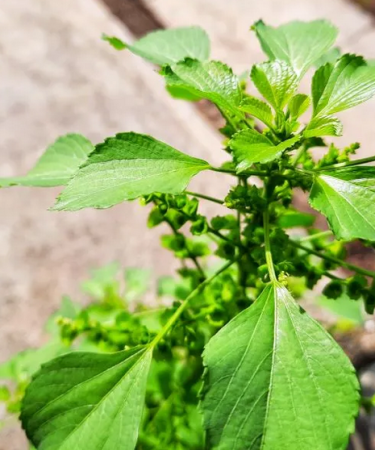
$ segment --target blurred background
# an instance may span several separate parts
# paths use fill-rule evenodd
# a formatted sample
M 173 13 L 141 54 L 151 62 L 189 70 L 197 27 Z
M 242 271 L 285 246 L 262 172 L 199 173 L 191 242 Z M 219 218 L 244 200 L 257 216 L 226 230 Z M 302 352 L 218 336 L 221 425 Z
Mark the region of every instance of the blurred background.
M 212 56 L 229 64 L 239 75 L 264 58 L 256 39 L 248 28 L 259 18 L 274 26 L 290 20 L 330 19 L 340 30 L 338 44 L 344 52 L 355 52 L 375 59 L 375 2 L 363 0 L 356 4 L 346 0 L 262 0 L 184 0 L 0 0 L 0 177 L 25 174 L 50 143 L 67 132 L 81 133 L 96 143 L 118 132 L 131 130 L 149 134 L 189 154 L 220 163 L 224 157 L 220 153 L 221 136 L 215 131 L 218 119 L 215 110 L 205 103 L 194 105 L 172 100 L 166 95 L 163 82 L 152 67 L 130 53 L 116 51 L 100 39 L 102 33 L 117 36 L 128 42 L 154 29 L 188 25 L 199 25 L 206 29 L 212 41 Z M 43 323 L 58 306 L 63 293 L 79 297 L 79 287 L 90 269 L 117 260 L 120 265 L 151 269 L 156 276 L 171 274 L 176 267 L 171 255 L 160 248 L 158 237 L 162 231 L 148 229 L 146 223 L 147 211 L 135 202 L 120 205 L 105 211 L 88 210 L 72 213 L 53 213 L 46 211 L 54 202 L 58 190 L 16 188 L 0 191 L 0 363 L 19 350 L 39 345 L 43 340 Z M 375 99 L 341 115 L 344 126 L 344 137 L 340 139 L 340 147 L 358 141 L 362 144 L 358 154 L 362 158 L 374 154 L 375 128 Z M 374 325 L 369 318 L 355 337 L 350 339 L 349 352 L 358 353 L 364 348 L 366 367 L 375 360 Z M 0 450 L 27 450 L 27 443 L 17 425 L 9 425 L 0 432 Z M 228 189 L 213 173 L 208 183 L 198 177 L 194 182 L 203 192 L 221 197 Z M 373 253 L 364 253 L 355 247 L 350 249 L 351 258 L 370 268 L 375 269 Z M 365 374 L 370 391 L 375 376 L 368 370 Z M 369 448 L 369 444 L 357 443 L 357 450 Z

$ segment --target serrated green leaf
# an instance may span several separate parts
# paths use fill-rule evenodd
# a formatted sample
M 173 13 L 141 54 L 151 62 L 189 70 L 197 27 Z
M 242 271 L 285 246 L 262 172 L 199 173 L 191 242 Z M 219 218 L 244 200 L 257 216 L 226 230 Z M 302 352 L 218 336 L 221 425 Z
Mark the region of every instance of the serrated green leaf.
M 246 97 L 241 103 L 239 107 L 240 110 L 255 117 L 261 121 L 265 124 L 270 128 L 272 128 L 273 122 L 273 115 L 270 106 L 266 103 L 254 97 Z
M 375 93 L 375 67 L 368 66 L 362 57 L 354 55 L 346 54 L 341 57 L 334 65 L 329 63 L 323 66 L 315 73 L 312 83 L 312 91 L 314 110 L 313 116 L 327 116 L 353 107 L 370 99 Z
M 23 403 L 21 417 L 22 424 L 31 442 L 41 450 L 70 450 L 75 449 L 108 450 L 116 449 L 133 450 L 136 444 L 143 407 L 147 378 L 152 356 L 151 351 L 139 348 L 112 354 L 80 353 L 71 353 L 55 359 L 44 365 L 36 375 L 27 389 Z
M 184 91 L 199 98 L 204 98 L 211 101 L 224 111 L 228 111 L 238 113 L 238 107 L 242 99 L 242 92 L 238 82 L 238 78 L 228 66 L 218 61 L 200 62 L 196 60 L 189 59 L 164 69 L 164 75 L 168 86 L 175 88 L 180 88 L 180 91 Z
M 332 47 L 337 37 L 338 32 L 337 28 L 327 21 L 323 20 L 318 20 L 309 22 L 294 21 L 276 28 L 266 25 L 261 21 L 257 22 L 253 27 L 261 44 L 263 50 L 271 60 L 281 60 L 286 62 L 292 67 L 300 78 L 309 68 Z
M 207 345 L 203 355 L 206 372 L 202 406 L 210 448 L 238 450 L 248 449 L 255 450 L 344 450 L 350 433 L 354 431 L 354 420 L 359 408 L 358 382 L 351 363 L 338 345 L 326 331 L 297 305 L 285 287 L 278 283 L 272 283 L 267 286 L 253 306 L 242 312 L 217 333 Z
M 76 172 L 81 164 L 85 162 L 88 156 L 94 149 L 93 144 L 86 138 L 78 134 L 68 134 L 68 135 L 58 138 L 45 152 L 38 161 L 33 169 L 24 177 L 20 177 L 0 178 L 0 187 L 21 186 L 50 187 L 65 185 Z
M 288 111 L 293 121 L 297 119 L 305 112 L 306 112 L 309 107 L 311 102 L 310 97 L 304 94 L 295 94 L 297 95 L 293 96 L 289 102 L 288 107 Z
M 88 207 L 101 208 L 107 208 L 121 202 L 156 192 L 178 194 L 184 190 L 192 177 L 201 171 L 210 168 L 207 162 L 184 154 L 169 146 L 149 136 L 131 132 L 119 134 L 115 137 L 107 139 L 103 144 L 98 145 L 90 157 L 73 178 L 59 197 L 53 210 L 77 210 Z
M 318 59 L 314 64 L 315 68 L 319 68 L 327 63 L 335 63 L 337 59 L 341 56 L 341 52 L 340 48 L 336 47 L 334 47 L 327 52 Z
M 317 137 L 324 136 L 342 136 L 343 126 L 339 119 L 333 116 L 319 116 L 314 118 L 313 118 L 307 126 L 303 134 L 305 138 Z
M 375 168 L 371 167 L 357 167 L 333 171 L 328 171 L 320 173 L 315 180 L 310 193 L 309 201 L 312 207 L 319 211 L 326 217 L 333 232 L 338 239 L 351 240 L 358 238 L 375 241 L 375 212 L 374 208 L 375 198 Z
M 186 27 L 153 31 L 135 42 L 131 45 L 125 43 L 117 38 L 104 35 L 103 39 L 109 42 L 116 50 L 128 49 L 133 53 L 157 65 L 174 64 L 187 58 L 191 58 L 203 61 L 209 59 L 210 49 L 210 42 L 206 32 L 198 26 Z
M 252 129 L 246 129 L 235 134 L 229 143 L 229 147 L 233 150 L 237 163 L 237 169 L 239 173 L 251 167 L 255 163 L 259 162 L 263 163 L 271 161 L 279 157 L 282 153 L 282 152 L 291 147 L 300 140 L 300 136 L 296 136 L 289 139 L 276 145 L 264 135 Z
M 298 86 L 298 81 L 296 73 L 293 70 L 285 61 L 273 61 L 252 66 L 251 78 L 256 87 L 263 97 L 277 110 L 281 110 L 293 95 Z

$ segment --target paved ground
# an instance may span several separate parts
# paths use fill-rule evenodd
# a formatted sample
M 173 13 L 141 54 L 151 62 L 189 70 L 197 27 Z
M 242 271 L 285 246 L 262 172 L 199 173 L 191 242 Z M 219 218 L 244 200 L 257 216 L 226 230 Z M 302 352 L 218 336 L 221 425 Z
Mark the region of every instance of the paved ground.
M 220 138 L 189 104 L 171 101 L 165 94 L 162 81 L 150 66 L 128 53 L 117 53 L 100 40 L 101 33 L 116 34 L 130 41 L 130 35 L 97 0 L 67 0 L 61 1 L 29 0 L 0 0 L 0 53 L 1 63 L 0 94 L 0 176 L 23 174 L 30 168 L 38 155 L 58 136 L 67 132 L 81 132 L 97 142 L 120 131 L 133 130 L 151 134 L 188 153 L 216 162 L 220 161 Z M 88 268 L 115 260 L 127 265 L 152 268 L 158 274 L 171 273 L 175 265 L 167 252 L 160 250 L 156 238 L 159 232 L 147 230 L 145 223 L 146 211 L 135 202 L 118 206 L 108 211 L 87 210 L 75 213 L 51 213 L 46 211 L 59 190 L 36 190 L 17 188 L 0 192 L 0 351 L 0 362 L 15 352 L 38 343 L 42 338 L 41 325 L 64 293 L 75 294 L 79 283 L 85 278 Z M 199 24 L 205 27 L 211 36 L 214 57 L 227 61 L 240 73 L 262 57 L 254 36 L 248 30 L 250 24 L 261 17 L 273 25 L 293 18 L 330 17 L 342 30 L 339 42 L 345 50 L 362 52 L 369 57 L 375 57 L 374 39 L 375 34 L 369 17 L 342 0 L 263 1 L 247 0 L 190 0 L 182 3 L 171 0 L 146 0 L 166 25 Z M 372 154 L 374 101 L 342 116 L 345 126 L 345 142 L 360 140 L 363 144 L 363 155 Z M 0 450 L 25 450 L 26 446 L 21 434 L 13 429 L 0 436 Z M 226 191 L 217 176 L 204 183 L 198 177 L 196 183 L 208 192 Z

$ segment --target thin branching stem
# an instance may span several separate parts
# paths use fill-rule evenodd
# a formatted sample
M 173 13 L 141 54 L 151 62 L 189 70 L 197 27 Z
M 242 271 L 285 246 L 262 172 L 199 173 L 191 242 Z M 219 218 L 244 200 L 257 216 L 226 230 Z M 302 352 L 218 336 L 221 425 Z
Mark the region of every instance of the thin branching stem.
M 315 169 L 315 171 L 320 171 L 329 170 L 337 168 L 343 168 L 348 166 L 352 166 L 364 164 L 372 162 L 375 162 L 375 156 L 369 157 L 345 162 L 335 164 L 322 167 Z
M 192 196 L 210 201 L 221 205 L 224 205 L 224 200 L 222 200 L 203 194 L 189 191 L 185 191 L 185 194 Z
M 324 237 L 328 237 L 333 235 L 332 231 L 328 230 L 324 231 L 322 231 L 314 234 L 303 237 L 299 239 L 299 242 L 306 242 L 311 241 Z
M 241 173 L 241 175 L 246 176 L 255 176 L 264 177 L 269 175 L 268 172 L 264 171 L 252 170 L 246 170 L 245 172 Z M 232 169 L 218 168 L 211 167 L 210 170 L 217 172 L 224 173 L 226 173 L 237 177 L 238 175 L 236 171 Z
M 265 251 L 266 261 L 271 282 L 275 282 L 278 280 L 277 279 L 274 267 L 271 249 L 270 240 L 270 232 L 269 217 L 269 213 L 268 208 L 263 214 L 264 238 L 265 236 Z
M 220 268 L 217 272 L 209 278 L 205 280 L 196 287 L 187 297 L 176 310 L 156 336 L 150 344 L 149 349 L 151 350 L 158 344 L 174 325 L 179 318 L 185 310 L 189 304 L 191 300 L 202 292 L 211 282 L 235 263 L 241 256 L 235 259 L 228 262 Z
M 193 263 L 203 279 L 206 279 L 206 275 L 196 256 L 190 252 L 190 251 L 187 247 L 188 257 Z M 164 217 L 164 222 L 168 224 L 172 230 L 175 235 L 177 235 L 178 231 L 175 227 L 173 223 L 165 216 Z
M 320 252 L 302 245 L 298 242 L 291 240 L 290 239 L 290 243 L 296 247 L 308 253 L 316 256 L 327 261 L 340 266 L 344 267 L 357 273 L 361 275 L 367 276 L 375 279 L 375 272 L 360 267 L 343 260 Z

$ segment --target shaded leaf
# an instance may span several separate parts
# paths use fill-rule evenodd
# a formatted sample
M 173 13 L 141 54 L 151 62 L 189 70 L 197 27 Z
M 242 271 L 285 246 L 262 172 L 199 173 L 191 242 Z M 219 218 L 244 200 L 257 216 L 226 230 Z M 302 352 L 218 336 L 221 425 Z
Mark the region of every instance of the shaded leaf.
M 203 61 L 209 59 L 210 49 L 210 42 L 206 32 L 199 27 L 185 27 L 163 30 L 153 31 L 135 42 L 131 45 L 126 43 L 115 37 L 111 37 L 104 35 L 103 39 L 109 42 L 116 50 L 128 49 L 133 53 L 157 65 L 174 64 L 187 58 L 191 58 Z
M 345 448 L 349 435 L 354 429 L 354 420 L 359 408 L 359 387 L 354 369 L 345 354 L 329 334 L 297 305 L 285 287 L 278 283 L 268 284 L 255 304 L 238 315 L 216 334 L 207 345 L 203 355 L 206 372 L 202 406 L 209 443 L 215 449 L 250 450 L 273 450 L 277 449 L 300 450 L 336 450 Z
M 214 103 L 222 110 L 238 113 L 238 107 L 242 98 L 242 92 L 239 85 L 237 76 L 233 74 L 232 70 L 224 64 L 217 61 L 201 62 L 189 59 L 164 69 L 164 75 L 168 86 L 174 89 L 178 88 L 182 91 L 199 98 L 204 98 Z
M 375 200 L 375 167 L 360 167 L 352 168 L 348 168 L 339 170 L 322 172 L 316 177 L 310 193 L 309 201 L 312 207 L 325 215 L 333 232 L 338 239 L 350 240 L 358 238 L 375 241 L 375 212 L 373 207 Z
M 184 190 L 192 177 L 201 171 L 209 168 L 209 164 L 202 160 L 188 156 L 165 144 L 149 136 L 131 132 L 119 134 L 115 137 L 107 139 L 103 144 L 98 145 L 86 163 L 80 169 L 59 197 L 53 210 L 76 210 L 88 207 L 101 208 L 107 208 L 126 200 L 130 200 L 156 192 L 178 194 Z
M 85 162 L 89 154 L 94 150 L 94 146 L 89 140 L 82 136 L 77 134 L 68 134 L 68 135 L 58 138 L 45 152 L 38 161 L 33 169 L 24 177 L 20 177 L 0 178 L 0 187 L 7 187 L 16 185 L 21 186 L 50 187 L 65 185 L 77 171 L 81 164 Z
M 261 21 L 257 22 L 253 27 L 261 44 L 263 50 L 271 60 L 281 60 L 286 62 L 292 67 L 299 77 L 303 75 L 309 67 L 310 67 L 329 50 L 336 40 L 338 32 L 337 28 L 329 22 L 325 20 L 316 20 L 309 22 L 294 21 L 276 28 L 266 25 Z
M 282 61 L 274 61 L 252 66 L 251 78 L 257 89 L 262 95 L 275 109 L 280 110 L 285 106 L 298 86 L 298 81 L 296 73 L 293 70 L 288 64 Z
M 282 153 L 282 152 L 291 147 L 300 140 L 300 136 L 296 136 L 276 145 L 264 135 L 252 129 L 247 129 L 235 134 L 233 138 L 230 140 L 229 145 L 232 150 L 237 161 L 237 169 L 239 173 L 251 167 L 253 163 L 259 162 L 263 163 L 271 161 L 279 157 Z
M 73 449 L 108 450 L 116 449 L 133 450 L 136 444 L 143 407 L 147 378 L 152 355 L 149 350 L 140 348 L 111 354 L 81 353 L 71 353 L 55 359 L 44 365 L 34 378 L 26 391 L 22 407 L 21 420 L 28 437 L 35 446 L 42 450 L 69 450 Z

